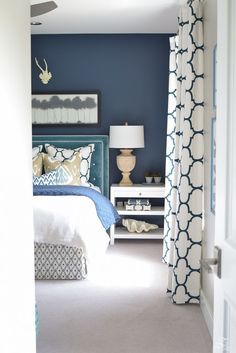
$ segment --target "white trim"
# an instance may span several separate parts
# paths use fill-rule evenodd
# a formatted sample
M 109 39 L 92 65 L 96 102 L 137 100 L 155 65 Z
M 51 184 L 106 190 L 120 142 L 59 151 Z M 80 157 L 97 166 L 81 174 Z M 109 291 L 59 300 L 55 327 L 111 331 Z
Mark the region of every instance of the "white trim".
M 209 305 L 205 296 L 202 290 L 200 292 L 200 304 L 201 310 L 207 326 L 209 332 L 212 339 L 213 339 L 213 314 L 210 309 Z

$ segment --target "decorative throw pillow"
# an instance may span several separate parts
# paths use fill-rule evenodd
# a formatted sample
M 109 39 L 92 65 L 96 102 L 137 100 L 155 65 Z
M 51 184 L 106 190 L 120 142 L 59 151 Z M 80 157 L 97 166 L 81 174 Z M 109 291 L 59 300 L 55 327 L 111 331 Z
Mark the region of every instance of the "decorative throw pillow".
M 72 183 L 73 179 L 72 175 L 62 166 L 61 166 L 56 170 L 57 174 L 57 185 L 70 185 Z
M 33 176 L 33 185 L 57 185 L 57 171 L 51 171 L 51 172 L 44 174 L 38 177 L 37 176 Z
M 86 146 L 75 148 L 77 149 L 68 149 L 57 147 L 53 145 L 47 144 L 45 144 L 45 149 L 49 156 L 53 157 L 57 160 L 61 162 L 70 158 L 74 155 L 79 152 L 80 154 L 81 161 L 80 168 L 80 175 L 81 185 L 85 184 L 89 182 L 90 172 L 91 159 L 93 151 L 94 151 L 94 144 L 90 144 Z
M 33 171 L 33 175 L 38 177 L 42 175 L 43 165 L 43 155 L 42 153 L 38 153 L 34 159 L 33 157 L 32 163 Z
M 34 159 L 38 154 L 42 152 L 43 146 L 44 145 L 39 145 L 32 148 L 32 159 Z
M 46 173 L 50 172 L 50 171 L 58 169 L 61 166 L 70 174 L 72 178 L 69 184 L 74 185 L 79 185 L 81 184 L 80 177 L 80 166 L 81 162 L 80 155 L 79 153 L 75 153 L 70 159 L 67 159 L 62 162 L 46 154 L 43 155 L 43 159 L 44 169 Z
M 33 184 L 36 185 L 69 185 L 73 178 L 62 166 L 57 169 L 49 172 L 40 176 L 40 177 L 33 176 Z

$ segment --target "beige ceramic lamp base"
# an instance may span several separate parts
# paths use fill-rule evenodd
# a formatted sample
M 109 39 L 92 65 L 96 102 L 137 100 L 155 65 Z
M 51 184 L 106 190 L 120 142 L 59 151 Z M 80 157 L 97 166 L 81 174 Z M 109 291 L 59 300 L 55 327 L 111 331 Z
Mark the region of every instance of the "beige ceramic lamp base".
M 121 149 L 121 154 L 117 156 L 117 165 L 119 169 L 122 173 L 123 177 L 119 184 L 122 186 L 128 186 L 133 185 L 133 183 L 130 178 L 131 171 L 134 169 L 136 162 L 136 156 L 132 154 L 133 149 Z

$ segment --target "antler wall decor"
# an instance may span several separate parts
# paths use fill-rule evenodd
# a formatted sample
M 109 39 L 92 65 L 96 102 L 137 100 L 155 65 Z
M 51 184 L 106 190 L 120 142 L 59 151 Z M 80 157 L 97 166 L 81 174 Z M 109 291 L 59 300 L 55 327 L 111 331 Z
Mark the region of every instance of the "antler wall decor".
M 45 70 L 40 66 L 36 57 L 35 56 L 35 61 L 37 66 L 38 66 L 41 71 L 40 75 L 39 73 L 39 78 L 40 78 L 43 84 L 48 84 L 49 80 L 53 77 L 52 76 L 51 72 L 48 71 L 48 67 L 47 63 L 45 59 L 43 59 L 45 64 Z

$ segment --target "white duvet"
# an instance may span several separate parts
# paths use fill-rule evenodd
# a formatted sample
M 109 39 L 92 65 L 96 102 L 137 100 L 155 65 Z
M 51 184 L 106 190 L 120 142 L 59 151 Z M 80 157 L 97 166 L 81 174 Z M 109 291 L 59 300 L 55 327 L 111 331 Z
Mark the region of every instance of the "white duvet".
M 105 252 L 109 243 L 109 238 L 107 233 L 103 227 L 97 215 L 95 204 L 88 197 L 80 196 L 34 196 L 34 223 L 35 241 L 44 243 L 61 244 L 69 246 L 82 247 L 88 263 L 92 264 L 95 263 Z

